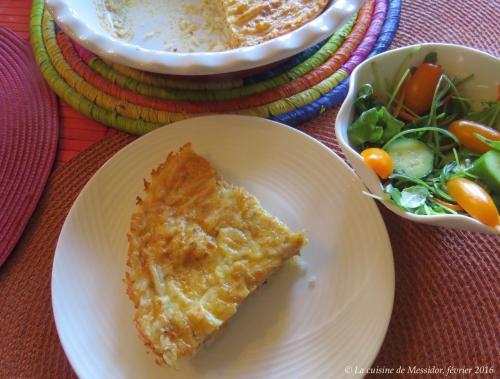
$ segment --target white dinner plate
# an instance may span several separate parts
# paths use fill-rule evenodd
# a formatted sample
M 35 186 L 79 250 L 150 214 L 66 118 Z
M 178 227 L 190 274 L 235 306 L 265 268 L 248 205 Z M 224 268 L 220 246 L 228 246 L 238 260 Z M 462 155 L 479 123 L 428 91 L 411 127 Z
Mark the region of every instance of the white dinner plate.
M 394 271 L 391 247 L 383 220 L 373 200 L 362 194 L 362 184 L 344 162 L 329 149 L 309 136 L 292 128 L 260 118 L 237 116 L 211 116 L 182 121 L 151 132 L 122 149 L 93 176 L 76 200 L 65 221 L 56 249 L 52 277 L 52 302 L 57 329 L 64 349 L 76 373 L 82 378 L 160 378 L 169 379 L 210 378 L 322 378 L 354 377 L 348 367 L 368 368 L 378 352 L 388 327 L 394 296 Z M 175 369 L 158 367 L 139 339 L 133 321 L 134 309 L 126 294 L 123 280 L 127 250 L 127 234 L 130 217 L 135 209 L 136 197 L 142 193 L 143 180 L 172 151 L 177 151 L 185 142 L 192 142 L 195 151 L 209 159 L 221 174 L 230 181 L 243 186 L 259 198 L 263 206 L 295 230 L 304 228 L 310 243 L 302 250 L 307 269 L 288 265 L 248 298 L 214 342 Z

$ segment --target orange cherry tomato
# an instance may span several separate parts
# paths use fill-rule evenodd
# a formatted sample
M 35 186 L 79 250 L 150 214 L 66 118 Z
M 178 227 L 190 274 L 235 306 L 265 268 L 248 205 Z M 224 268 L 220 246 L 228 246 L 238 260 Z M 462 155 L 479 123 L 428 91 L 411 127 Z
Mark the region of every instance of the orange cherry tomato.
M 499 223 L 499 213 L 491 197 L 482 187 L 470 180 L 463 178 L 453 178 L 448 181 L 447 186 L 448 192 L 457 203 L 472 217 L 487 225 L 494 227 Z
M 432 63 L 422 63 L 417 68 L 415 72 L 405 81 L 403 90 L 405 94 L 404 101 L 404 105 L 415 113 L 420 115 L 429 111 L 431 106 L 435 90 L 442 74 L 442 70 L 440 66 Z
M 454 134 L 466 148 L 477 153 L 483 153 L 493 149 L 492 147 L 479 140 L 475 135 L 476 133 L 494 141 L 500 141 L 500 132 L 494 129 L 472 121 L 464 120 L 459 120 L 452 122 L 447 129 Z
M 379 177 L 383 179 L 387 179 L 394 169 L 393 161 L 389 154 L 385 151 L 379 148 L 367 148 L 360 153 L 363 158 L 365 163 L 376 172 Z

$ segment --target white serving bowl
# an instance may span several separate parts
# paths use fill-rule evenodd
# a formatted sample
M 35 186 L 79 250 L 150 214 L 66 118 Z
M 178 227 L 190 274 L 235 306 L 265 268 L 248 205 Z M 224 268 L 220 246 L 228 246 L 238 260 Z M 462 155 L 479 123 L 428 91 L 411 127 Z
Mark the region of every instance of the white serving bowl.
M 392 81 L 402 63 L 411 52 L 415 54 L 409 62 L 409 66 L 414 66 L 421 62 L 428 53 L 433 51 L 438 54 L 438 62 L 449 76 L 462 78 L 474 73 L 473 78 L 464 84 L 461 92 L 467 97 L 493 100 L 497 98 L 497 87 L 500 82 L 500 59 L 480 51 L 470 48 L 456 45 L 436 43 L 425 44 L 408 46 L 389 51 L 373 57 L 360 64 L 353 72 L 350 78 L 350 85 L 348 94 L 337 116 L 336 123 L 336 136 L 342 150 L 349 162 L 371 193 L 378 196 L 384 196 L 382 183 L 377 175 L 364 162 L 360 154 L 350 145 L 347 134 L 347 128 L 354 120 L 354 109 L 353 105 L 360 87 L 366 83 L 374 84 L 374 76 L 372 66 L 375 62 L 382 81 L 386 78 Z M 492 228 L 470 217 L 463 215 L 417 215 L 404 211 L 387 201 L 383 201 L 384 206 L 404 218 L 417 222 L 450 228 L 500 234 L 499 229 Z
M 101 24 L 97 7 L 93 0 L 45 0 L 46 5 L 59 27 L 73 39 L 97 55 L 110 61 L 143 70 L 165 74 L 184 75 L 212 75 L 247 70 L 277 62 L 305 50 L 329 36 L 338 28 L 352 17 L 359 8 L 364 0 L 332 0 L 323 13 L 313 20 L 292 32 L 274 39 L 255 46 L 241 48 L 218 52 L 177 53 L 147 47 L 152 41 L 145 41 L 140 45 L 127 42 L 114 37 Z

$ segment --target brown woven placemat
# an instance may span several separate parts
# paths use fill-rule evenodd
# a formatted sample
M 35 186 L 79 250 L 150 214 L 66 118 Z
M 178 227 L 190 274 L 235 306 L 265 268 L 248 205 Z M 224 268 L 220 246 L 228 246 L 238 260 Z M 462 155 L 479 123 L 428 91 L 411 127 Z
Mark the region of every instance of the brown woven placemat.
M 499 367 L 500 346 L 498 301 L 499 297 L 500 237 L 434 228 L 412 223 L 383 210 L 394 253 L 396 273 L 396 296 L 393 314 L 388 333 L 374 367 L 384 368 L 413 367 L 422 368 L 435 366 L 446 370 L 448 366 L 467 368 L 479 366 Z M 103 140 L 54 172 L 38 208 L 26 231 L 24 238 L 0 272 L 0 286 L 2 293 L 0 300 L 0 335 L 3 341 L 0 347 L 2 362 L 0 366 L 0 378 L 57 378 L 74 376 L 59 343 L 52 316 L 50 297 L 50 276 L 54 251 L 60 229 L 72 203 L 86 182 L 107 159 L 133 139 L 130 135 L 118 133 Z M 337 146 L 321 132 L 330 118 L 323 117 L 308 127 L 308 133 L 323 140 L 331 147 Z
M 53 318 L 51 303 L 51 289 L 50 285 L 53 256 L 59 233 L 65 218 L 73 202 L 85 184 L 100 166 L 117 151 L 134 138 L 121 133 L 103 140 L 55 171 L 49 179 L 46 189 L 34 214 L 26 228 L 23 238 L 0 271 L 0 378 L 59 378 L 75 376 L 64 354 L 57 335 Z

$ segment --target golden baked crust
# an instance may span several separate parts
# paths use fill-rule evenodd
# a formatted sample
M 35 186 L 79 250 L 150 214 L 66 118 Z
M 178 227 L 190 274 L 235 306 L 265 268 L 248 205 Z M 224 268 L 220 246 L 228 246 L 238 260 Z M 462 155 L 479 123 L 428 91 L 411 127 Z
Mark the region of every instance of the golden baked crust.
M 153 171 L 151 183 L 145 182 L 145 195 L 142 199 L 138 198 L 138 210 L 132 217 L 129 235 L 128 268 L 125 279 L 128 294 L 136 309 L 135 320 L 138 331 L 144 342 L 159 358 L 159 362 L 171 366 L 181 357 L 192 355 L 204 341 L 220 328 L 236 311 L 239 304 L 289 258 L 298 254 L 305 241 L 303 233 L 293 233 L 282 223 L 263 209 L 256 198 L 243 189 L 218 178 L 215 170 L 207 160 L 193 152 L 191 145 L 187 144 L 176 154 L 169 154 L 166 161 Z
M 232 47 L 246 46 L 252 46 L 287 33 L 296 29 L 318 16 L 324 9 L 330 0 L 221 0 L 226 17 L 229 29 L 230 41 Z

